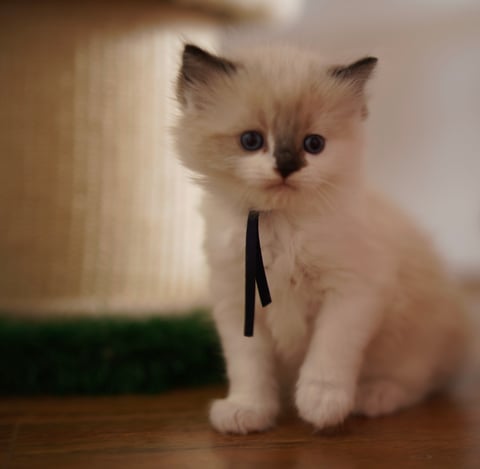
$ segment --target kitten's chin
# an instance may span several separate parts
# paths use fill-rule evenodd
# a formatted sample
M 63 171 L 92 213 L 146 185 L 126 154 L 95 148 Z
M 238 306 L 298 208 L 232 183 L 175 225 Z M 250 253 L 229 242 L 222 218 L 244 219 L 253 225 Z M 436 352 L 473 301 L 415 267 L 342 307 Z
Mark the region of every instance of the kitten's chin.
M 267 183 L 257 190 L 257 196 L 254 204 L 256 209 L 265 211 L 268 210 L 276 210 L 287 209 L 295 206 L 298 202 L 300 195 L 298 187 L 294 184 L 288 181 L 282 181 L 275 181 Z

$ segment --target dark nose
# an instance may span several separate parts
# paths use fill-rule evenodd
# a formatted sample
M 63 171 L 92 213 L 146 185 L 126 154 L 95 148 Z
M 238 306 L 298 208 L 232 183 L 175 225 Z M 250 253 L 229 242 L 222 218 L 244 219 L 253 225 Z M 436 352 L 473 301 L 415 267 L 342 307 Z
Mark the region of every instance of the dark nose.
M 297 171 L 303 167 L 304 163 L 300 156 L 293 152 L 289 150 L 280 150 L 275 152 L 276 165 L 276 169 L 280 174 L 283 178 L 287 178 L 291 174 L 296 171 Z

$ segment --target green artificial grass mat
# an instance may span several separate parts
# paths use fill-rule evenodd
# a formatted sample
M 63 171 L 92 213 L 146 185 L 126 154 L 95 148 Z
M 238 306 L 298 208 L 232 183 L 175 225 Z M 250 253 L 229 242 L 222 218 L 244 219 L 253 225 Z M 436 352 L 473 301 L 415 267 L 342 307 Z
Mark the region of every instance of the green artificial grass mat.
M 218 338 L 213 325 L 204 313 L 199 312 L 183 316 L 150 318 L 141 320 L 120 318 L 84 318 L 31 320 L 0 317 L 0 395 L 60 395 L 146 393 L 156 393 L 179 387 L 194 386 L 224 381 L 224 366 Z

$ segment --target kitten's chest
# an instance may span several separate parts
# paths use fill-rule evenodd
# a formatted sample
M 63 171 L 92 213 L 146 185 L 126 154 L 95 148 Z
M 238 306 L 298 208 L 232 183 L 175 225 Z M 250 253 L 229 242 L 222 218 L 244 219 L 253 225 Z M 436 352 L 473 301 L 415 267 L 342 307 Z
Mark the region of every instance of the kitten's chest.
M 268 308 L 266 319 L 277 347 L 280 356 L 289 361 L 296 361 L 303 356 L 311 328 L 309 325 L 319 310 L 321 298 L 316 292 L 320 291 L 317 284 L 319 280 L 314 274 L 315 270 L 313 265 L 309 262 L 308 247 L 302 227 L 290 222 L 286 218 L 266 216 L 260 222 L 260 236 L 266 272 L 272 295 L 272 303 Z
M 269 281 L 274 289 L 289 290 L 291 294 L 295 291 L 299 292 L 304 289 L 310 287 L 313 280 L 315 268 L 309 260 L 308 249 L 306 242 L 306 237 L 301 227 L 290 222 L 284 217 L 267 214 L 260 220 L 260 237 L 264 262 Z

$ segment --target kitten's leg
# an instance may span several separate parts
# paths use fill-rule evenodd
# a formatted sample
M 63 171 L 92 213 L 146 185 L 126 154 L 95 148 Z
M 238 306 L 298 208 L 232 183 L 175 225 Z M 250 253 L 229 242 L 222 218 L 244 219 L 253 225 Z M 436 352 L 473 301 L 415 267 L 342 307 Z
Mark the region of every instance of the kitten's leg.
M 253 337 L 243 337 L 243 316 L 238 314 L 238 304 L 235 312 L 231 313 L 232 304 L 228 309 L 217 308 L 214 313 L 226 361 L 229 384 L 229 392 L 227 398 L 214 401 L 210 410 L 210 420 L 215 429 L 222 432 L 247 434 L 245 433 L 266 430 L 274 425 L 279 409 L 278 387 L 275 377 L 275 368 L 272 343 L 263 323 L 257 320 L 255 326 L 255 333 Z
M 388 414 L 417 403 L 435 390 L 447 386 L 457 376 L 463 372 L 468 354 L 468 338 L 466 318 L 458 305 L 445 302 L 438 304 L 431 302 L 430 306 L 435 315 L 425 324 L 414 323 L 412 318 L 428 318 L 428 312 L 423 309 L 424 303 L 418 306 L 409 304 L 409 309 L 401 314 L 391 315 L 382 325 L 382 330 L 370 344 L 365 355 L 361 375 L 358 381 L 355 403 L 355 412 L 371 417 Z
M 341 296 L 331 293 L 326 297 L 320 313 L 315 322 L 311 342 L 297 382 L 296 403 L 300 416 L 318 428 L 323 428 L 341 423 L 352 410 L 354 406 L 356 385 L 365 349 L 375 331 L 379 321 L 378 306 L 375 296 L 368 292 L 358 292 Z

